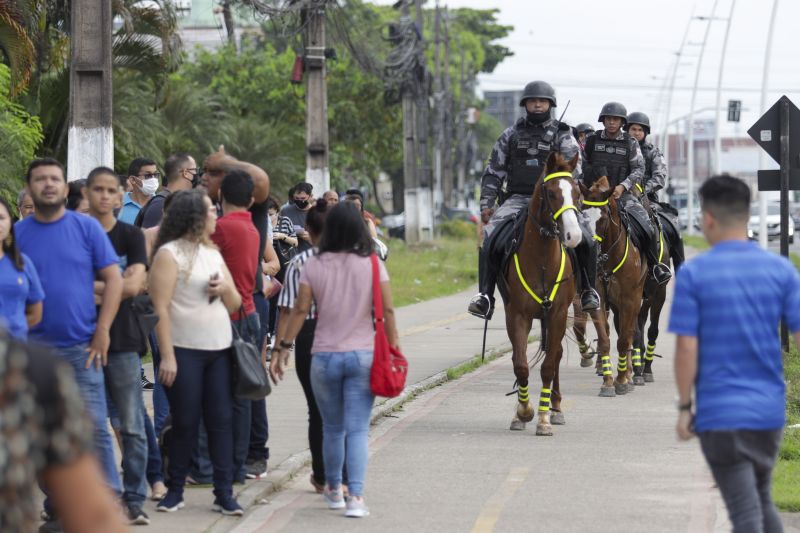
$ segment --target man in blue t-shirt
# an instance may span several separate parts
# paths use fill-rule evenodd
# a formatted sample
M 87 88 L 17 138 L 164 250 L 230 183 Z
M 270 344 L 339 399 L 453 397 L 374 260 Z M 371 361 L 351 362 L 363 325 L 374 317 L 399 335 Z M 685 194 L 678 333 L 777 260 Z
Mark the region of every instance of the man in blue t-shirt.
M 735 532 L 782 532 L 780 518 L 771 499 L 771 474 L 779 450 L 785 419 L 785 388 L 778 325 L 783 319 L 800 344 L 800 275 L 788 260 L 762 249 L 747 239 L 747 225 L 749 218 L 750 190 L 742 180 L 725 175 L 709 178 L 698 191 L 702 208 L 702 230 L 712 249 L 685 264 L 678 273 L 669 328 L 677 337 L 675 372 L 679 395 L 677 435 L 685 441 L 697 432 L 704 454 L 722 494 Z M 692 388 L 697 402 L 692 420 Z
M 35 214 L 15 224 L 15 231 L 20 250 L 28 256 L 36 268 L 46 296 L 42 321 L 30 331 L 29 338 L 52 346 L 59 355 L 72 365 L 79 388 L 95 426 L 94 443 L 107 481 L 115 491 L 120 492 L 120 480 L 115 463 L 112 442 L 106 425 L 107 409 L 103 367 L 106 363 L 110 342 L 110 328 L 118 309 L 122 292 L 122 281 L 116 252 L 96 219 L 64 209 L 68 188 L 62 165 L 55 159 L 45 158 L 32 161 L 26 175 L 27 187 L 34 201 Z M 105 288 L 100 306 L 96 308 L 94 298 L 94 279 L 104 281 Z M 51 512 L 46 501 L 44 510 Z

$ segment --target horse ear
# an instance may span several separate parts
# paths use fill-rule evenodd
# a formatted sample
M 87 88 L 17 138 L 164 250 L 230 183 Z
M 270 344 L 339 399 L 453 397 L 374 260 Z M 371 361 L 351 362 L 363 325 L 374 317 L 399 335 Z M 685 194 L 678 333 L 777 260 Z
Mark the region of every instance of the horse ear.
M 551 151 L 547 159 L 546 164 L 546 168 L 551 169 L 556 168 L 558 163 L 557 157 L 559 156 L 558 152 L 554 151 Z
M 578 185 L 582 195 L 583 195 L 585 199 L 590 193 L 590 189 L 586 187 L 584 183 L 582 181 L 578 181 Z
M 602 192 L 607 192 L 605 191 L 612 190 L 609 183 L 607 177 L 603 175 L 598 178 L 595 183 L 596 188 Z
M 609 190 L 603 192 L 602 199 L 602 201 L 608 200 L 614 193 L 614 189 L 607 189 Z

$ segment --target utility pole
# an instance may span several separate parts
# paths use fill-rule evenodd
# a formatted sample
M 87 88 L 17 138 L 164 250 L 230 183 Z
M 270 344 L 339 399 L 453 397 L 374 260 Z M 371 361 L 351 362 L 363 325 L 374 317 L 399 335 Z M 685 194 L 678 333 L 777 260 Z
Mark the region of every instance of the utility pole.
M 467 113 L 465 96 L 466 90 L 466 60 L 464 47 L 460 47 L 460 88 L 458 112 L 458 116 L 457 169 L 457 175 L 456 194 L 459 198 L 463 191 L 465 181 L 466 167 L 467 142 L 468 138 L 466 114 Z
M 447 6 L 445 6 L 444 13 L 444 65 L 442 70 L 443 106 L 444 109 L 442 122 L 443 132 L 442 157 L 444 202 L 445 206 L 452 206 L 453 198 L 453 176 L 452 153 L 453 124 L 452 117 L 452 99 L 450 69 L 450 53 L 449 14 Z
M 433 237 L 433 223 L 436 218 L 432 192 L 431 168 L 429 146 L 429 130 L 430 126 L 429 115 L 429 95 L 430 75 L 426 65 L 424 52 L 425 48 L 423 0 L 415 0 L 415 15 L 419 36 L 417 47 L 417 62 L 422 79 L 417 79 L 415 84 L 416 94 L 416 122 L 418 147 L 417 151 L 418 161 L 418 180 L 421 193 L 421 208 L 429 217 L 429 222 L 423 226 L 423 239 L 427 240 Z
M 442 81 L 441 76 L 442 72 L 441 43 L 441 12 L 438 0 L 436 0 L 434 29 L 435 39 L 433 89 L 435 118 L 433 122 L 434 146 L 433 175 L 433 195 L 434 213 L 441 213 L 444 203 L 442 176 L 442 148 L 444 136 L 444 100 L 442 92 Z
M 98 166 L 113 167 L 114 155 L 112 120 L 112 19 L 111 0 L 72 0 L 71 11 L 71 26 L 70 105 L 70 124 L 68 134 L 68 158 L 67 179 L 71 181 L 85 178 L 92 169 Z
M 304 61 L 307 72 L 306 99 L 306 132 L 307 164 L 305 181 L 313 185 L 315 196 L 319 197 L 330 188 L 329 161 L 329 140 L 327 110 L 326 61 L 325 50 L 326 46 L 325 5 L 311 2 L 312 6 L 304 9 L 304 22 L 307 24 Z
M 231 5 L 231 0 L 224 0 L 221 4 L 223 19 L 225 25 L 228 44 L 236 47 L 235 26 Z

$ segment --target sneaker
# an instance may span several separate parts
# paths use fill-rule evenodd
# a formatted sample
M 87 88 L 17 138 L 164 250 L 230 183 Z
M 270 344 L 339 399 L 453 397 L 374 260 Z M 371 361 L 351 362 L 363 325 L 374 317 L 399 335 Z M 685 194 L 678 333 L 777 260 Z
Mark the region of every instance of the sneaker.
M 249 461 L 245 463 L 246 477 L 249 479 L 260 479 L 267 475 L 267 460 L 261 460 L 259 461 Z
M 176 493 L 169 490 L 162 500 L 158 503 L 156 508 L 158 512 L 174 512 L 184 507 L 184 503 L 182 495 Z
M 128 520 L 129 525 L 150 525 L 150 520 L 147 514 L 142 510 L 141 506 L 133 504 L 127 505 L 126 513 Z
M 348 517 L 362 518 L 370 515 L 369 510 L 365 504 L 364 499 L 360 497 L 349 497 L 346 504 L 346 509 L 345 516 Z
M 313 474 L 314 473 L 310 474 L 310 482 L 314 488 L 315 492 L 318 494 L 322 494 L 325 486 L 324 483 L 318 483 L 315 479 Z
M 244 512 L 243 508 L 238 503 L 236 499 L 232 497 L 221 498 L 216 497 L 212 506 L 212 510 L 216 512 L 220 512 L 224 515 L 231 516 L 243 516 Z
M 325 487 L 322 493 L 327 505 L 329 509 L 334 510 L 341 509 L 345 508 L 346 504 L 343 495 L 341 487 L 334 491 L 329 488 L 330 487 Z
M 144 390 L 148 390 L 152 391 L 154 389 L 154 385 L 153 383 L 149 381 L 144 372 L 142 369 L 141 374 L 141 381 L 142 389 Z

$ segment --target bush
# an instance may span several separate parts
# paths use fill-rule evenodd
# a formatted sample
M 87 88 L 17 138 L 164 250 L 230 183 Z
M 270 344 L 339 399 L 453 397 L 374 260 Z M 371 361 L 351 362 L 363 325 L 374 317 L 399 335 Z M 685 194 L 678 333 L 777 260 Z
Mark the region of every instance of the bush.
M 475 224 L 461 220 L 448 220 L 440 223 L 439 228 L 442 236 L 459 239 L 477 239 L 477 232 Z

